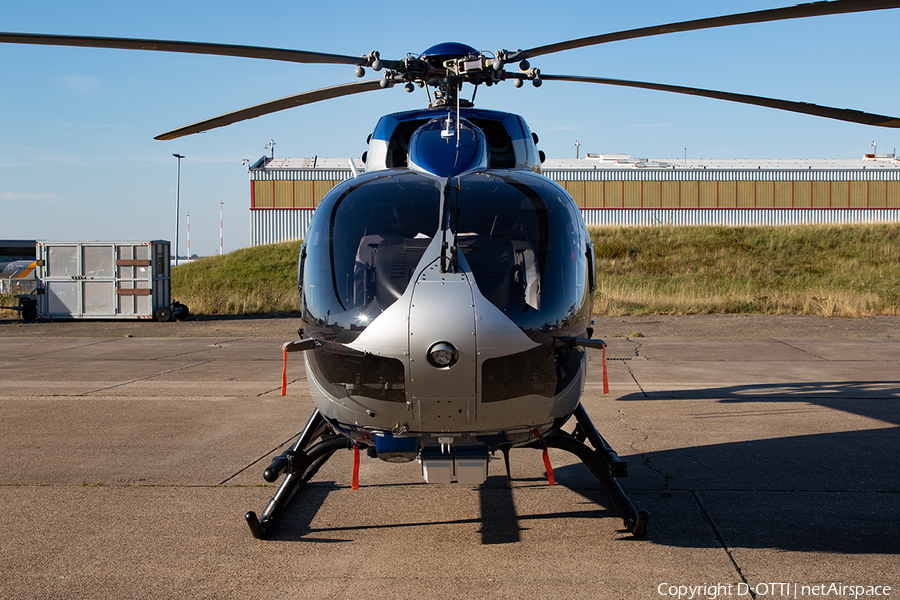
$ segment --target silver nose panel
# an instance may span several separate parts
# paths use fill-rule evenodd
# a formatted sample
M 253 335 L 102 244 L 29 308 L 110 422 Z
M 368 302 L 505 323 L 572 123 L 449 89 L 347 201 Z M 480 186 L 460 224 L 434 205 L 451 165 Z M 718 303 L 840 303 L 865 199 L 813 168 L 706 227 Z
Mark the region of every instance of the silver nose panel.
M 417 412 L 422 428 L 431 431 L 451 431 L 466 429 L 476 419 L 477 363 L 475 312 L 472 288 L 465 273 L 441 273 L 438 264 L 434 263 L 423 271 L 416 281 L 411 300 L 409 319 L 409 364 L 411 401 L 419 408 Z M 429 360 L 429 351 L 438 343 L 450 344 L 458 351 L 453 366 L 439 367 Z
M 467 273 L 441 273 L 438 259 L 425 266 L 401 297 L 366 327 L 357 339 L 347 345 L 359 351 L 401 360 L 406 368 L 408 405 L 392 418 L 401 422 L 408 419 L 410 427 L 421 432 L 441 432 L 470 431 L 499 425 L 492 422 L 478 423 L 478 408 L 481 364 L 488 359 L 522 352 L 538 345 L 482 295 Z M 452 366 L 438 367 L 428 360 L 428 351 L 441 343 L 452 345 L 457 352 Z

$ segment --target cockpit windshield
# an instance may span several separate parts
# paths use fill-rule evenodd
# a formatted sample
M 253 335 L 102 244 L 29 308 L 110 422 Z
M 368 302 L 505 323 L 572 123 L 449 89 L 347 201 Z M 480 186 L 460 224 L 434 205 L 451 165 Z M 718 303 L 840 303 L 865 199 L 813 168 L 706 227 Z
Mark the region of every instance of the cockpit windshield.
M 439 228 L 439 210 L 441 191 L 437 182 L 432 178 L 407 171 L 395 171 L 365 176 L 345 183 L 331 192 L 320 206 L 307 234 L 306 255 L 301 261 L 302 277 L 301 303 L 308 321 L 335 331 L 360 331 L 403 294 L 415 268 Z
M 576 320 L 585 309 L 586 295 L 586 241 L 579 225 L 581 220 L 573 203 L 558 186 L 537 176 L 520 172 L 489 171 L 460 177 L 457 207 L 451 195 L 450 229 L 455 229 L 460 252 L 471 270 L 481 293 L 524 330 L 557 330 Z
M 377 317 L 405 293 L 427 249 L 431 260 L 456 260 L 460 269 L 471 273 L 479 292 L 525 331 L 557 333 L 576 324 L 583 329 L 588 309 L 585 231 L 575 205 L 559 186 L 534 174 L 521 171 L 494 170 L 475 172 L 446 180 L 407 170 L 375 172 L 343 183 L 328 194 L 318 208 L 307 235 L 301 262 L 301 307 L 311 332 L 348 344 Z M 440 251 L 442 244 L 431 244 L 436 235 L 450 247 Z M 446 198 L 447 207 L 442 216 L 441 198 Z M 447 230 L 441 229 L 442 217 Z M 440 189 L 445 181 L 449 189 Z

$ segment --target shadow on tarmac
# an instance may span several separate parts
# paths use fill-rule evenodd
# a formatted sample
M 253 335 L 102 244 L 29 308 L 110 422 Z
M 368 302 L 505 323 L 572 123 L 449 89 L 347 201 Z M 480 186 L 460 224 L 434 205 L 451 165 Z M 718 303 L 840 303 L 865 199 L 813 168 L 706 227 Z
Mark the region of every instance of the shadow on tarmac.
M 724 404 L 753 403 L 771 405 L 771 409 L 760 409 L 737 413 L 725 410 L 721 415 L 699 414 L 696 419 L 722 418 L 737 419 L 755 415 L 767 417 L 809 412 L 810 429 L 814 431 L 819 407 L 859 416 L 893 426 L 826 433 L 816 433 L 719 444 L 702 445 L 629 456 L 630 473 L 625 487 L 643 489 L 652 518 L 650 529 L 653 542 L 684 547 L 687 541 L 660 531 L 659 507 L 681 494 L 690 494 L 706 520 L 725 545 L 788 550 L 867 554 L 897 554 L 900 550 L 900 470 L 896 465 L 900 451 L 900 385 L 899 381 L 867 382 L 788 383 L 732 386 L 699 390 L 650 392 L 625 396 L 617 401 L 676 401 L 688 399 L 712 399 Z M 796 404 L 807 403 L 812 410 L 806 411 Z M 702 428 L 698 428 L 697 441 L 702 441 Z
M 786 551 L 862 554 L 900 554 L 900 469 L 896 466 L 900 451 L 900 427 L 892 427 L 812 434 L 697 446 L 625 456 L 629 462 L 629 477 L 619 481 L 637 508 L 649 510 L 651 516 L 646 543 L 680 547 L 775 548 Z M 311 482 L 286 510 L 273 534 L 273 539 L 331 543 L 350 540 L 317 537 L 315 533 L 375 529 L 479 524 L 482 545 L 519 543 L 530 522 L 540 519 L 580 518 L 619 519 L 601 485 L 581 463 L 555 468 L 556 483 L 584 497 L 584 510 L 564 513 L 520 514 L 515 503 L 516 488 L 545 484 L 545 480 L 514 479 L 512 490 L 507 487 L 505 476 L 491 476 L 479 489 L 480 517 L 440 522 L 425 519 L 370 526 L 311 528 L 311 523 L 336 482 Z M 900 381 L 878 382 L 802 383 L 739 386 L 686 391 L 653 392 L 622 397 L 618 401 L 676 401 L 686 399 L 713 399 L 723 403 L 772 403 L 773 409 L 752 414 L 778 415 L 777 404 L 803 402 L 896 425 L 900 425 Z M 722 418 L 739 418 L 747 415 L 723 412 Z M 622 530 L 620 540 L 633 539 Z M 785 411 L 799 412 L 794 406 Z

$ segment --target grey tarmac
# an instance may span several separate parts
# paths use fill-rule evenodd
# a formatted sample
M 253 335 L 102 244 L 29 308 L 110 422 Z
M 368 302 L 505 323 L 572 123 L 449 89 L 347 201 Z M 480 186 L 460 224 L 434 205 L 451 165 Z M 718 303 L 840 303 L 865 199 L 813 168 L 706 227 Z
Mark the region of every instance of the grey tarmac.
M 202 317 L 178 323 L 103 321 L 24 323 L 5 317 L 0 328 L 0 599 L 55 598 L 591 598 L 900 598 L 900 317 L 829 319 L 816 317 L 702 315 L 598 318 L 595 336 L 606 339 L 610 393 L 603 395 L 601 354 L 593 351 L 583 403 L 596 426 L 628 464 L 628 477 L 619 481 L 637 508 L 651 512 L 647 537 L 638 541 L 629 536 L 596 479 L 571 454 L 549 450 L 557 485 L 549 487 L 539 451 L 512 452 L 513 489 L 508 489 L 501 455 L 497 454 L 484 486 L 426 485 L 416 462 L 394 465 L 363 457 L 359 490 L 351 490 L 352 452 L 339 452 L 295 499 L 269 541 L 253 540 L 242 516 L 247 510 L 261 511 L 276 488 L 262 479 L 262 471 L 297 435 L 313 408 L 301 359 L 289 356 L 287 396 L 281 397 L 281 343 L 295 338 L 299 321 L 291 316 L 262 318 Z

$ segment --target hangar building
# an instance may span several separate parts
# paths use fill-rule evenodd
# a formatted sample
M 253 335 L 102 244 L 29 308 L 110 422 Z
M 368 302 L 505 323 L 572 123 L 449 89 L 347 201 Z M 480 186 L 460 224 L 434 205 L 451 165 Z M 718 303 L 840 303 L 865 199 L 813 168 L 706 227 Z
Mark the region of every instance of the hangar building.
M 616 154 L 589 155 L 581 159 L 547 159 L 542 166 L 543 174 L 561 184 L 577 202 L 588 225 L 775 225 L 827 223 L 900 222 L 900 162 L 895 155 L 870 154 L 858 159 L 726 159 L 647 160 Z M 365 168 L 360 159 L 284 158 L 263 157 L 250 167 L 251 246 L 302 238 L 318 203 L 331 188 Z

